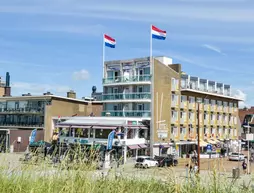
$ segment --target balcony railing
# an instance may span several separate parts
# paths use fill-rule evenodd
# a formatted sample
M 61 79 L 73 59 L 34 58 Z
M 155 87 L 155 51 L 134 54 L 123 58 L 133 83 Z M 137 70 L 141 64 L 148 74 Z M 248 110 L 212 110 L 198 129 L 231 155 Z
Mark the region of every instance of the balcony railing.
M 174 117 L 171 117 L 171 124 L 177 124 L 178 123 L 178 119 Z
M 178 107 L 178 101 L 175 100 L 171 102 L 171 107 Z
M 25 108 L 0 108 L 0 113 L 42 113 L 44 112 L 44 108 L 31 108 L 27 107 Z
M 204 110 L 206 111 L 210 111 L 210 105 L 208 104 L 204 104 Z
M 103 80 L 103 84 L 121 83 L 136 82 L 150 82 L 151 80 L 151 75 L 143 75 L 141 76 L 136 76 L 126 77 L 122 76 L 116 77 L 104 78 Z
M 1 121 L 0 124 L 0 126 L 13 126 L 28 127 L 44 127 L 44 124 L 43 123 L 33 122 L 35 123 L 31 122 L 33 123 L 29 122 L 31 123 L 25 122 L 17 122 L 5 121 Z
M 229 111 L 229 107 L 228 106 L 224 106 L 223 108 L 223 112 L 228 113 Z
M 142 111 L 137 111 L 135 110 L 131 111 L 127 110 L 129 111 L 117 110 L 119 111 L 104 111 L 102 112 L 102 116 L 106 116 L 119 117 L 150 117 L 151 115 L 151 111 L 147 110 L 146 112 L 146 110 Z
M 180 124 L 187 124 L 187 121 L 185 116 L 184 118 L 180 118 Z
M 189 103 L 189 109 L 193 109 L 194 111 L 195 107 L 195 103 L 193 102 L 194 103 Z
M 110 94 L 103 94 L 103 100 L 129 100 L 136 99 L 134 100 L 139 99 L 151 99 L 151 93 L 145 92 L 141 93 L 130 93 L 122 94 L 124 93 Z
M 210 110 L 211 108 L 211 111 L 215 112 L 216 110 L 216 105 L 211 105 Z

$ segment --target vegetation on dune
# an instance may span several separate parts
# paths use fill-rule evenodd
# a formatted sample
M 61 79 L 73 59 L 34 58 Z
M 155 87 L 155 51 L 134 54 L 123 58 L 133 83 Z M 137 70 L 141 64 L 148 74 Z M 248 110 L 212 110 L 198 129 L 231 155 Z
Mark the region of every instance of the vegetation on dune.
M 141 193 L 145 192 L 164 193 L 174 193 L 172 192 L 183 193 L 239 193 L 252 192 L 250 185 L 248 184 L 244 186 L 236 184 L 234 180 L 221 176 L 214 171 L 207 179 L 202 179 L 202 177 L 194 176 L 188 179 L 175 177 L 174 172 L 169 172 L 170 174 L 166 180 L 150 179 L 138 178 L 133 176 L 116 175 L 115 169 L 112 169 L 107 176 L 102 176 L 101 171 L 95 170 L 96 164 L 95 154 L 90 152 L 88 156 L 93 156 L 93 162 L 88 162 L 87 156 L 84 156 L 84 153 L 80 154 L 81 150 L 73 154 L 68 153 L 62 161 L 58 164 L 52 164 L 48 158 L 44 159 L 40 158 L 32 159 L 20 167 L 11 168 L 9 165 L 0 167 L 0 193 L 51 193 L 69 192 L 82 193 L 111 193 L 115 192 L 120 193 Z

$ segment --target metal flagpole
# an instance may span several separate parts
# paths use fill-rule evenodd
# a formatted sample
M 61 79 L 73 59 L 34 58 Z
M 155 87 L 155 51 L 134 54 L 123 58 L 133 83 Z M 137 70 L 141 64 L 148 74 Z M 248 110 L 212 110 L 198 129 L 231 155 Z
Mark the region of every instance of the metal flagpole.
M 152 77 L 151 91 L 152 97 L 151 95 L 152 100 L 151 105 L 151 115 L 150 132 L 150 156 L 154 156 L 153 152 L 154 136 L 154 127 L 155 123 L 154 116 L 154 69 L 152 55 L 152 24 L 150 27 L 150 59 L 149 57 L 150 63 L 150 74 Z
M 105 74 L 104 69 L 105 55 L 105 42 L 104 38 L 105 34 L 103 34 L 103 44 L 102 48 L 103 46 L 102 55 L 102 61 L 103 69 L 102 78 L 104 78 L 104 72 Z

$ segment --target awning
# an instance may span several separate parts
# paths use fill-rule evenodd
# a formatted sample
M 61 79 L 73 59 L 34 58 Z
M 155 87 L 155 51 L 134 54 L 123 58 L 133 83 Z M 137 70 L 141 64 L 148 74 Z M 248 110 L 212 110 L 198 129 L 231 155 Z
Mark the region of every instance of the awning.
M 131 149 L 140 149 L 139 145 L 129 145 L 127 146 Z
M 214 145 L 218 143 L 213 140 L 208 140 L 208 144 L 209 143 Z
M 142 148 L 147 148 L 147 145 L 143 144 L 139 144 L 139 147 Z
M 200 140 L 200 147 L 205 147 L 209 144 L 205 142 L 206 141 Z

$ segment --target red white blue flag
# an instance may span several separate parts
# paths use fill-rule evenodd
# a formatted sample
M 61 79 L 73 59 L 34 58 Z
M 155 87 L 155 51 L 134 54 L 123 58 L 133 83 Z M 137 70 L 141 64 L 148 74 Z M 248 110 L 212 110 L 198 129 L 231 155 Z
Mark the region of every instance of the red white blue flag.
M 158 28 L 153 25 L 152 24 L 151 35 L 152 33 L 152 38 L 161 40 L 165 40 L 166 38 L 166 31 L 162 30 Z
M 112 48 L 115 48 L 116 42 L 117 41 L 113 38 L 105 34 L 104 33 L 104 38 L 105 46 Z

